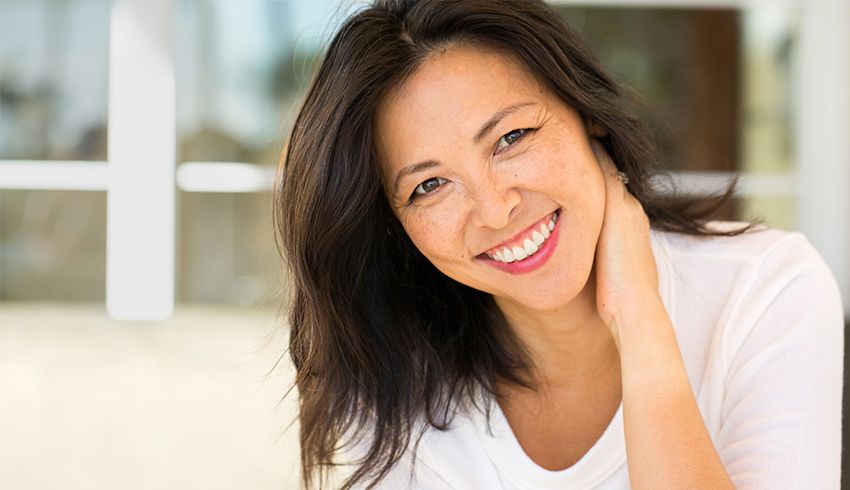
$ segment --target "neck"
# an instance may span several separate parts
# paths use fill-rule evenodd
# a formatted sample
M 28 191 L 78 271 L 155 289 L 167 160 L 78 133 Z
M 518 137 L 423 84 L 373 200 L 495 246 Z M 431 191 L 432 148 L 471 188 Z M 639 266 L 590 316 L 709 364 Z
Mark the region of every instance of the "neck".
M 533 310 L 496 298 L 496 302 L 514 333 L 529 352 L 533 365 L 533 376 L 542 394 L 557 394 L 566 395 L 584 393 L 598 388 L 601 380 L 619 379 L 619 353 L 610 330 L 600 318 L 596 306 L 596 284 L 594 267 L 584 288 L 570 303 L 554 310 L 546 311 Z

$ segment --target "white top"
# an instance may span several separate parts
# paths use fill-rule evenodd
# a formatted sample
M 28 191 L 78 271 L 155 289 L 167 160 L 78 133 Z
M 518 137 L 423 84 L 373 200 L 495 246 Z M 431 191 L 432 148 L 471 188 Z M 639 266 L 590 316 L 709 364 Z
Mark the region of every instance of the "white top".
M 653 231 L 650 236 L 658 267 L 660 294 L 673 324 L 689 378 L 705 423 L 726 469 L 738 489 L 839 489 L 841 461 L 841 412 L 843 365 L 843 311 L 836 281 L 822 259 L 802 234 L 765 229 L 735 237 L 703 238 Z M 458 414 L 447 432 L 429 428 L 419 446 L 414 466 L 409 451 L 378 488 L 387 489 L 603 489 L 630 489 L 621 405 L 600 439 L 577 463 L 562 471 L 549 471 L 537 465 L 523 452 L 498 404 L 494 404 L 489 434 L 484 416 L 473 410 Z M 716 222 L 714 226 L 725 227 L 737 224 Z

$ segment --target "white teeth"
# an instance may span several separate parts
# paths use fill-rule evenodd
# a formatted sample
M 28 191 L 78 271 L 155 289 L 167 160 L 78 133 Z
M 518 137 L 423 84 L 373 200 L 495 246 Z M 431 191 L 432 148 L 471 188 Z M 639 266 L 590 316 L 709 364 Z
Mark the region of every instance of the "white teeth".
M 540 245 L 545 241 L 545 237 L 539 232 L 535 229 L 532 233 L 532 239 L 535 245 L 539 246 Z
M 523 260 L 537 253 L 544 242 L 551 236 L 551 232 L 554 228 L 558 217 L 555 213 L 548 223 L 541 224 L 538 229 L 533 229 L 529 238 L 526 238 L 520 246 L 516 246 L 509 248 L 505 247 L 489 256 L 493 259 L 505 263 L 510 263 Z
M 528 255 L 525 250 L 525 249 L 522 248 L 517 246 L 518 247 L 513 247 L 511 251 L 512 251 L 514 256 L 517 260 L 521 260 L 525 259 Z

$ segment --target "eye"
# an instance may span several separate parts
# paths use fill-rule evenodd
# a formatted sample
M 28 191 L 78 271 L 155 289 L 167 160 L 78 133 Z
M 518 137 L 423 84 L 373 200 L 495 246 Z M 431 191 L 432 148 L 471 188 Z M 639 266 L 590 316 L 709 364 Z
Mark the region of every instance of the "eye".
M 526 128 L 524 129 L 516 129 L 509 132 L 502 136 L 498 141 L 496 149 L 495 154 L 497 154 L 515 143 L 528 133 L 531 129 Z
M 413 193 L 411 199 L 428 194 L 436 190 L 440 186 L 446 182 L 446 179 L 437 177 L 428 179 L 421 183 L 415 188 Z

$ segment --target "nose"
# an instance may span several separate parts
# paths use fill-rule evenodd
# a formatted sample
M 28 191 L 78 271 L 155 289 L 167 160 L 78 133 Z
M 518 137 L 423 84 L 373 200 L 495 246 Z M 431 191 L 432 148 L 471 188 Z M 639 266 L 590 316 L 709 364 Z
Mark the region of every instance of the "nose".
M 471 196 L 473 207 L 471 215 L 473 225 L 480 227 L 488 227 L 496 229 L 502 228 L 509 224 L 522 199 L 520 192 L 511 182 L 489 176 L 489 178 L 481 179 L 475 185 Z

